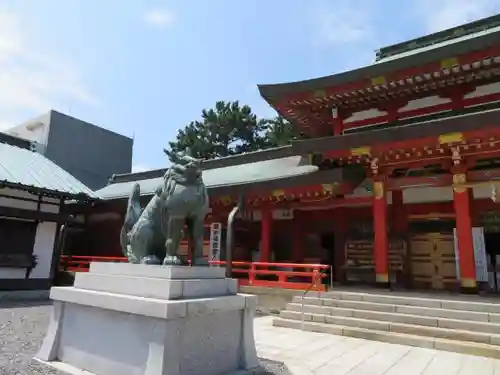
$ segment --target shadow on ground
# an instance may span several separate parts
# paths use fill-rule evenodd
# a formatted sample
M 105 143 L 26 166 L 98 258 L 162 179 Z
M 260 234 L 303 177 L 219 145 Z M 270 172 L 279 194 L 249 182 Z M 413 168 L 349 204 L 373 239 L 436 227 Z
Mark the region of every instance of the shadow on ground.
M 49 300 L 24 300 L 26 301 L 20 300 L 0 300 L 0 309 L 8 309 L 23 308 L 32 307 L 47 306 L 51 306 L 53 301 Z
M 261 364 L 262 370 L 255 375 L 293 375 L 288 369 L 284 363 L 263 358 L 259 358 Z

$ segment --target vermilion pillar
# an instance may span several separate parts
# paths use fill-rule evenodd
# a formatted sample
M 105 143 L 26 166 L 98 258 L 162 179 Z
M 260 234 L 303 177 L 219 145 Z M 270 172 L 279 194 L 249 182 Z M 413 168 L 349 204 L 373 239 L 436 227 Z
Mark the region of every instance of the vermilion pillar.
M 388 243 L 388 214 L 386 192 L 386 187 L 384 181 L 379 180 L 373 182 L 373 193 L 374 197 L 373 202 L 374 241 L 374 256 L 377 285 L 387 287 L 389 283 Z
M 261 211 L 262 215 L 261 220 L 261 230 L 260 253 L 260 262 L 270 262 L 271 246 L 271 239 L 272 217 L 272 210 L 267 208 Z
M 341 117 L 336 117 L 335 119 L 334 117 L 332 121 L 333 125 L 333 133 L 335 136 L 340 135 L 342 134 L 343 128 L 343 120 Z M 336 115 L 338 116 L 338 114 Z
M 456 233 L 458 245 L 458 252 L 461 290 L 465 293 L 473 293 L 477 292 L 476 277 L 474 247 L 472 231 L 471 208 L 471 195 L 468 188 L 460 185 L 466 184 L 466 175 L 463 173 L 453 175 L 454 191 L 454 204 L 456 219 Z

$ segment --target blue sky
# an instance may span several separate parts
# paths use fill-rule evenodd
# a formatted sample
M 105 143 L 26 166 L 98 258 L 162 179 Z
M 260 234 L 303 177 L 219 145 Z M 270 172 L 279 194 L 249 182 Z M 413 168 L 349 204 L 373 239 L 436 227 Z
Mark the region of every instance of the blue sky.
M 175 136 L 177 130 L 192 120 L 198 119 L 203 108 L 212 107 L 217 100 L 237 100 L 250 105 L 259 116 L 273 116 L 273 111 L 259 96 L 256 84 L 298 80 L 331 74 L 369 64 L 377 48 L 493 14 L 500 11 L 500 0 L 250 0 L 120 0 L 0 0 L 0 129 L 15 125 L 52 108 L 129 136 L 135 135 L 134 166 L 137 170 L 165 166 L 166 162 L 161 149 Z

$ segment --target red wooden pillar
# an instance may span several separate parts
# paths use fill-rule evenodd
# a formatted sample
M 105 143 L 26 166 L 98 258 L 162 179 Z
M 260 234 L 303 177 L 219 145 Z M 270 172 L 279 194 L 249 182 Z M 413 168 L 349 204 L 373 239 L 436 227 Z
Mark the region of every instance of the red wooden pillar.
M 303 254 L 302 250 L 303 248 L 302 243 L 303 239 L 302 222 L 300 212 L 299 210 L 294 210 L 294 215 L 292 225 L 292 247 L 291 262 L 303 262 Z
M 260 252 L 260 262 L 269 262 L 271 253 L 271 238 L 272 216 L 272 209 L 266 208 L 261 211 L 262 216 L 261 219 L 261 229 Z
M 388 244 L 388 213 L 386 191 L 386 187 L 384 181 L 380 180 L 376 180 L 373 184 L 373 193 L 374 197 L 373 202 L 374 239 L 374 256 L 376 276 L 376 284 L 384 287 L 389 287 L 389 281 Z
M 472 230 L 471 205 L 471 195 L 468 188 L 460 185 L 466 184 L 466 175 L 463 173 L 453 174 L 454 192 L 454 204 L 456 219 L 456 234 L 458 245 L 458 251 L 461 291 L 464 293 L 476 293 L 477 291 L 475 263 L 474 248 Z
M 343 127 L 343 119 L 340 117 L 336 117 L 332 119 L 333 129 L 333 135 L 338 136 L 338 135 L 342 135 Z

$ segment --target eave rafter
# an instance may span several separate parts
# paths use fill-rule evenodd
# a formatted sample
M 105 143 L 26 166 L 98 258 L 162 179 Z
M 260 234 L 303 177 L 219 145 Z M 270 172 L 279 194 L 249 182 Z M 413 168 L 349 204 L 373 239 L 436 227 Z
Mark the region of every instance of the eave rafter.
M 473 133 L 467 135 L 460 133 L 443 134 L 439 137 L 405 142 L 364 147 L 324 154 L 325 163 L 329 163 L 330 168 L 336 166 L 340 167 L 354 164 L 361 165 L 369 169 L 374 159 L 378 161 L 379 165 L 385 169 L 395 170 L 399 168 L 422 168 L 432 165 L 440 165 L 445 169 L 450 166 L 454 154 L 459 153 L 462 159 L 466 161 L 469 167 L 475 166 L 479 160 L 490 159 L 500 157 L 500 131 L 492 129 Z
M 427 96 L 441 92 L 449 87 L 460 85 L 477 85 L 485 81 L 493 80 L 500 75 L 500 50 L 496 48 L 474 53 L 464 56 L 450 58 L 429 65 L 391 74 L 386 76 L 374 77 L 353 84 L 317 90 L 311 93 L 299 94 L 292 97 L 282 99 L 276 106 L 283 115 L 296 123 L 307 131 L 316 128 L 324 129 L 328 127 L 332 120 L 331 111 L 332 107 L 356 109 L 376 106 L 380 103 L 403 99 L 409 97 Z
M 253 206 L 266 205 L 271 204 L 275 205 L 284 204 L 292 202 L 314 202 L 332 199 L 344 192 L 345 187 L 337 183 L 332 183 L 330 184 L 322 184 L 310 186 L 301 186 L 296 188 L 278 189 L 265 192 L 251 194 L 246 197 L 246 204 Z M 211 206 L 220 207 L 231 207 L 236 201 L 238 197 L 232 196 L 224 196 L 211 199 Z

